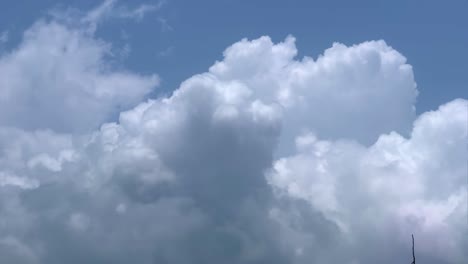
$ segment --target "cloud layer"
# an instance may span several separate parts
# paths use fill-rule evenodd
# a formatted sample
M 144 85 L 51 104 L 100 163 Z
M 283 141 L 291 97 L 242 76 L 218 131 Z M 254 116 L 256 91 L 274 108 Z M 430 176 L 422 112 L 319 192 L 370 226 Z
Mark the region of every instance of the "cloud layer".
M 0 257 L 6 263 L 353 263 L 392 263 L 410 261 L 410 233 L 416 234 L 418 259 L 425 263 L 462 263 L 468 256 L 464 249 L 468 246 L 466 224 L 467 205 L 466 174 L 467 101 L 460 98 L 416 118 L 414 108 L 417 92 L 412 70 L 405 57 L 382 41 L 371 41 L 348 47 L 337 42 L 316 59 L 309 57 L 298 59 L 293 36 L 275 44 L 269 37 L 240 41 L 225 49 L 223 60 L 215 63 L 208 71 L 188 78 L 170 96 L 146 100 L 145 96 L 158 84 L 158 75 L 146 76 L 115 67 L 110 56 L 111 44 L 97 38 L 89 24 L 72 24 L 49 19 L 39 21 L 26 31 L 20 46 L 0 57 Z

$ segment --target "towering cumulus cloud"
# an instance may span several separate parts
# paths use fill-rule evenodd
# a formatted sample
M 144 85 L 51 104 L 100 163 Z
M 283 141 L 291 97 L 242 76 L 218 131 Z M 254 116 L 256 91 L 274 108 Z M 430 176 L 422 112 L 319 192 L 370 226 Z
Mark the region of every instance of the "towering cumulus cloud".
M 416 117 L 414 107 L 417 91 L 411 67 L 403 56 L 382 41 L 371 41 L 352 46 L 335 44 L 316 59 L 306 57 L 298 60 L 293 36 L 275 45 L 269 37 L 240 41 L 225 49 L 223 60 L 215 63 L 208 71 L 188 78 L 170 96 L 150 99 L 146 97 L 158 83 L 157 75 L 148 76 L 115 69 L 110 61 L 111 44 L 95 37 L 96 18 L 93 23 L 83 19 L 78 23 L 56 19 L 42 19 L 26 31 L 18 47 L 0 56 L 0 259 L 2 263 L 228 263 L 343 263 L 356 264 L 385 263 L 408 263 L 411 259 L 411 233 L 416 234 L 418 263 L 459 264 L 468 259 L 466 174 L 467 100 L 459 99 L 446 103 L 436 110 Z

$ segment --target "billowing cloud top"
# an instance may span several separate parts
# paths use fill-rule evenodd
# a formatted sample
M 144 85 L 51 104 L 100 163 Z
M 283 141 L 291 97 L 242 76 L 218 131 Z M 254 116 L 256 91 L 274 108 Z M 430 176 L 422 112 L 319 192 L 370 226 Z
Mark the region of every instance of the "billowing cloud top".
M 466 177 L 467 100 L 457 99 L 416 118 L 414 108 L 417 92 L 412 70 L 405 57 L 382 41 L 371 41 L 348 47 L 337 42 L 317 58 L 296 59 L 295 39 L 291 36 L 276 44 L 268 37 L 240 41 L 225 49 L 223 60 L 217 62 L 206 72 L 190 77 L 170 96 L 145 100 L 158 82 L 157 75 L 147 76 L 115 68 L 110 60 L 111 44 L 97 38 L 93 33 L 100 14 L 108 12 L 114 1 L 107 1 L 100 12 L 94 10 L 77 24 L 51 18 L 39 21 L 26 31 L 18 47 L 0 56 L 0 261 L 7 263 L 227 263 L 406 263 L 411 260 L 411 233 L 415 233 L 417 262 L 457 264 L 468 258 Z M 129 14 L 136 11 L 119 8 Z

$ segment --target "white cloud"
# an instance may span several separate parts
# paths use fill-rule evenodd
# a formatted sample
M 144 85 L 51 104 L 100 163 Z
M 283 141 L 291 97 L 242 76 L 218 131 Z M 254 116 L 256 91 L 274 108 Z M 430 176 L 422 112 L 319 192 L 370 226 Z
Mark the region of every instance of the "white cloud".
M 81 20 L 82 23 L 88 24 L 94 29 L 103 21 L 110 18 L 131 19 L 138 21 L 142 19 L 149 13 L 154 12 L 159 10 L 165 2 L 161 1 L 156 4 L 151 5 L 149 4 L 142 4 L 136 7 L 132 8 L 122 5 L 118 5 L 118 0 L 105 0 L 95 8 L 89 11 Z
M 10 175 L 10 174 L 6 172 L 0 171 L 0 187 L 11 186 L 20 187 L 18 188 L 27 189 L 33 189 L 38 187 L 38 181 L 36 180 L 23 177 L 19 177 L 15 175 Z
M 128 72 L 113 70 L 109 60 L 110 44 L 104 42 L 87 33 L 85 29 L 66 26 L 55 21 L 39 21 L 26 31 L 19 47 L 11 52 L 0 57 L 0 125 L 17 127 L 29 130 L 49 128 L 58 131 L 68 132 L 73 131 L 81 132 L 95 130 L 102 122 L 110 120 L 117 113 L 134 105 L 143 99 L 158 83 L 158 75 L 146 76 Z
M 467 154 L 465 145 L 468 134 L 466 123 L 467 101 L 459 99 L 442 106 L 437 111 L 425 113 L 416 120 L 411 134 L 408 139 L 394 132 L 380 136 L 376 143 L 368 147 L 348 141 L 322 141 L 308 135 L 298 138 L 297 154 L 277 160 L 273 169 L 269 174 L 269 181 L 276 187 L 279 194 L 288 195 L 308 201 L 313 207 L 321 211 L 326 217 L 339 225 L 355 242 L 362 238 L 363 234 L 368 236 L 368 230 L 374 230 L 371 239 L 373 245 L 368 245 L 373 250 L 383 250 L 384 243 L 400 244 L 406 245 L 409 235 L 414 232 L 418 241 L 416 254 L 428 258 L 436 259 L 440 258 L 449 263 L 459 263 L 467 257 L 464 249 L 467 245 L 466 234 L 466 217 L 467 213 L 466 178 L 467 173 L 466 160 Z M 380 254 L 375 254 L 375 262 Z
M 419 259 L 425 263 L 458 263 L 465 258 L 466 232 L 460 231 L 466 211 L 466 190 L 463 180 L 466 173 L 466 100 L 456 100 L 415 119 L 414 104 L 417 93 L 411 68 L 404 57 L 382 41 L 365 42 L 351 47 L 335 44 L 318 58 L 295 59 L 297 52 L 292 36 L 275 45 L 268 37 L 238 42 L 226 49 L 223 60 L 215 63 L 207 72 L 188 78 L 171 96 L 142 101 L 157 82 L 157 77 L 115 70 L 110 65 L 109 44 L 97 39 L 87 28 L 54 20 L 38 22 L 26 32 L 22 44 L 0 60 L 0 80 L 0 253 L 10 263 L 253 263 L 391 263 L 409 260 L 407 234 L 416 233 Z M 106 1 L 99 13 L 113 8 L 113 1 Z M 120 112 L 118 120 L 111 118 Z
M 287 38 L 285 42 L 274 45 L 267 36 L 251 41 L 244 40 L 233 45 L 224 52 L 225 58 L 211 67 L 210 72 L 221 80 L 237 79 L 253 89 L 254 96 L 269 103 L 276 103 L 285 108 L 283 122 L 281 152 L 292 151 L 287 145 L 303 130 L 310 129 L 321 137 L 333 139 L 340 138 L 355 139 L 366 144 L 373 143 L 381 133 L 393 131 L 408 133 L 415 116 L 414 104 L 417 93 L 411 66 L 406 63 L 406 58 L 381 41 L 372 41 L 349 47 L 339 44 L 335 44 L 316 60 L 306 57 L 300 60 L 294 60 L 297 51 L 292 37 Z

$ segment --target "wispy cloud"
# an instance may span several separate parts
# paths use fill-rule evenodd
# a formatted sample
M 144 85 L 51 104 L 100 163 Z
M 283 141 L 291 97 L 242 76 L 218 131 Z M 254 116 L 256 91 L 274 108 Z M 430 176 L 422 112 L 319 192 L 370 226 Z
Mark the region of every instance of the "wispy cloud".
M 168 22 L 166 18 L 161 17 L 157 17 L 159 18 L 157 19 L 160 25 L 162 33 L 163 32 L 173 31 L 174 29 Z
M 158 51 L 158 56 L 160 57 L 164 57 L 171 56 L 174 52 L 175 48 L 174 46 L 170 46 L 165 49 L 159 52 Z
M 82 19 L 82 23 L 89 23 L 94 29 L 99 24 L 106 20 L 111 18 L 126 19 L 132 19 L 136 21 L 141 21 L 148 13 L 154 12 L 158 10 L 164 5 L 165 1 L 160 1 L 156 4 L 142 4 L 136 7 L 131 8 L 125 5 L 120 5 L 117 0 L 106 0 L 95 8 L 89 11 Z
M 9 38 L 9 32 L 10 31 L 7 30 L 3 31 L 0 35 L 0 44 L 4 44 L 8 42 Z

